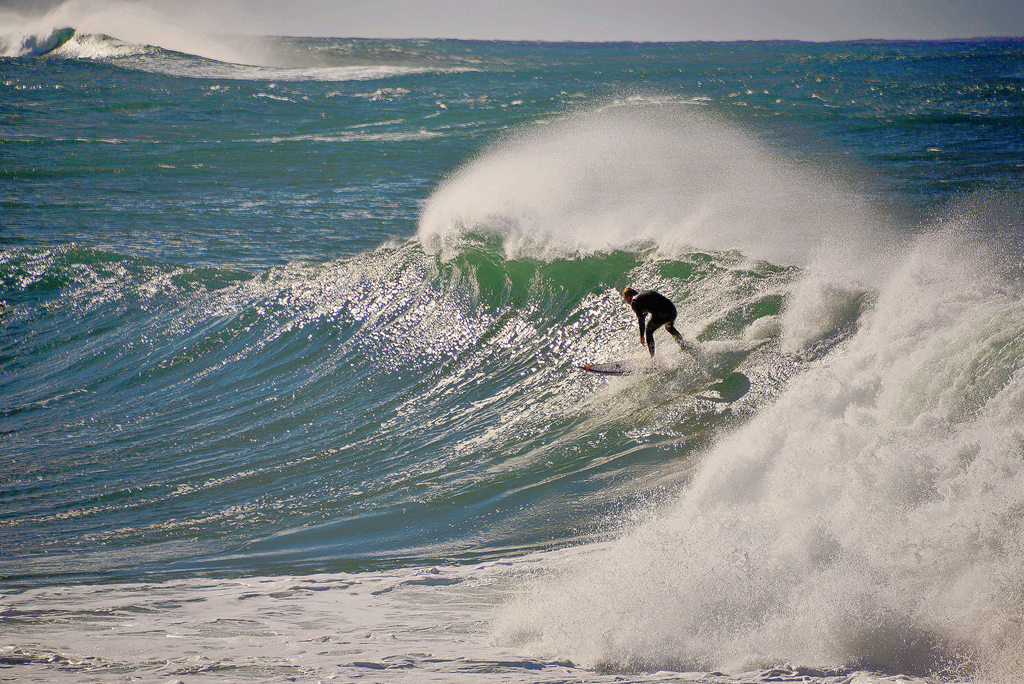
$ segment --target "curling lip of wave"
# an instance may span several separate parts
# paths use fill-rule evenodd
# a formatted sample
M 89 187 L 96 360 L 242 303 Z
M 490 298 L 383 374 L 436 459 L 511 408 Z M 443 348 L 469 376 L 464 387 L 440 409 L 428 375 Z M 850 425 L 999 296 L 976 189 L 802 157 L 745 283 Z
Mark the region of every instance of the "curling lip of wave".
M 844 243 L 861 236 L 865 244 L 876 242 L 883 229 L 872 207 L 843 185 L 812 175 L 734 125 L 697 111 L 697 107 L 627 102 L 619 106 L 602 108 L 524 131 L 498 143 L 451 176 L 430 196 L 420 218 L 418 237 L 427 249 L 439 252 L 466 233 L 490 233 L 502 236 L 508 253 L 588 253 L 624 248 L 646 241 L 670 252 L 689 249 L 733 250 L 777 264 L 805 266 L 814 261 L 822 246 Z M 848 267 L 859 263 L 855 258 L 845 260 Z
M 72 39 L 75 33 L 74 29 L 69 27 L 62 27 L 48 31 L 23 33 L 19 32 L 10 33 L 6 35 L 0 35 L 0 56 L 11 57 L 26 57 L 43 56 L 59 48 Z

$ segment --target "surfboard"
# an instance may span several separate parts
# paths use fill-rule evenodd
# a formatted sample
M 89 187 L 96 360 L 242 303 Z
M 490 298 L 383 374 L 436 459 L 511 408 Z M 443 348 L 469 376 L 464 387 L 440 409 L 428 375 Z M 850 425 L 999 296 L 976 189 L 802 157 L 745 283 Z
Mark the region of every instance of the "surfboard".
M 595 373 L 610 375 L 629 375 L 637 371 L 637 366 L 636 362 L 630 361 L 618 361 L 614 362 L 580 365 L 579 369 Z

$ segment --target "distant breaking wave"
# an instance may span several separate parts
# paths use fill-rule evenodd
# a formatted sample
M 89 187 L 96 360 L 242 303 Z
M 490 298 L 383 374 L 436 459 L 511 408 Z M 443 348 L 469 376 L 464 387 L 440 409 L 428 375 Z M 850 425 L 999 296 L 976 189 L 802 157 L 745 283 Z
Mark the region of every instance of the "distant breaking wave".
M 68 59 L 83 59 L 105 62 L 137 70 L 182 77 L 257 81 L 353 81 L 381 79 L 420 73 L 469 70 L 465 68 L 441 68 L 430 66 L 379 64 L 291 67 L 224 62 L 196 55 L 177 52 L 155 46 L 127 43 L 108 35 L 76 33 L 74 29 L 64 28 L 45 36 L 35 35 L 4 39 L 4 56 L 25 58 L 47 55 Z
M 0 10 L 0 56 L 11 58 L 49 57 L 98 61 L 129 69 L 179 77 L 262 81 L 349 81 L 370 80 L 424 73 L 438 73 L 479 70 L 479 66 L 454 57 L 442 59 L 425 51 L 405 48 L 387 41 L 358 41 L 335 39 L 301 43 L 293 40 L 264 37 L 215 35 L 196 27 L 176 25 L 173 19 L 144 6 L 107 1 L 70 0 L 41 17 L 28 17 Z
M 183 77 L 256 81 L 347 81 L 370 80 L 437 71 L 429 67 L 377 64 L 311 67 L 288 67 L 224 62 L 195 55 L 180 53 L 156 47 L 128 44 L 108 36 L 87 34 L 83 36 L 76 36 L 51 53 L 55 56 L 73 59 L 87 59 L 107 62 L 137 70 Z
M 73 28 L 64 27 L 49 31 L 45 31 L 41 34 L 16 32 L 5 34 L 0 34 L 0 56 L 9 57 L 32 57 L 45 55 L 62 46 L 74 36 L 75 32 Z

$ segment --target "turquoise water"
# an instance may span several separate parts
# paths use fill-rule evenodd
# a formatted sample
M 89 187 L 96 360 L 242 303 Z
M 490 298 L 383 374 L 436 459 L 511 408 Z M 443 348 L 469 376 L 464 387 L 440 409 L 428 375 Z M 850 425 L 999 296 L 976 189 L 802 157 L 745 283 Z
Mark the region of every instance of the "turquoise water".
M 2 665 L 22 677 L 374 678 L 665 679 L 718 671 L 723 681 L 794 677 L 841 681 L 855 673 L 1015 680 L 1020 667 L 1024 489 L 1020 182 L 1024 161 L 1024 44 L 1019 40 L 930 43 L 563 44 L 317 39 L 191 39 L 192 49 L 70 31 L 4 38 L 0 85 L 0 587 L 4 588 Z M 656 366 L 638 376 L 611 379 L 578 372 L 576 364 L 645 357 L 635 340 L 635 320 L 617 293 L 628 284 L 665 292 L 681 311 L 677 327 L 702 348 L 693 362 L 662 337 Z M 751 378 L 751 392 L 729 405 L 700 398 L 707 385 L 735 370 Z M 261 609 L 238 616 L 244 598 Z

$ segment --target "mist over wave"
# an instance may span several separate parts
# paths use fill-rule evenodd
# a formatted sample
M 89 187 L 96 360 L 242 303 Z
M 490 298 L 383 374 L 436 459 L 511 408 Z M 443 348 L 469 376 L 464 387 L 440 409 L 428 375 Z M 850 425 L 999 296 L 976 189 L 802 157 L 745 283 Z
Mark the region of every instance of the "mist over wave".
M 589 253 L 652 241 L 664 250 L 696 247 L 722 251 L 733 250 L 778 264 L 807 265 L 815 249 L 843 238 L 869 240 L 878 232 L 877 217 L 868 204 L 835 179 L 826 179 L 820 170 L 801 167 L 739 128 L 697 108 L 638 97 L 616 102 L 596 110 L 574 114 L 512 134 L 453 175 L 432 194 L 420 220 L 419 235 L 425 245 L 437 247 L 454 232 L 477 231 L 501 234 L 510 254 L 550 249 L 564 253 Z

